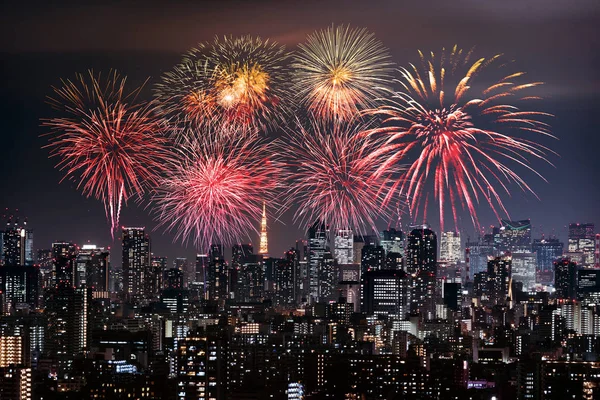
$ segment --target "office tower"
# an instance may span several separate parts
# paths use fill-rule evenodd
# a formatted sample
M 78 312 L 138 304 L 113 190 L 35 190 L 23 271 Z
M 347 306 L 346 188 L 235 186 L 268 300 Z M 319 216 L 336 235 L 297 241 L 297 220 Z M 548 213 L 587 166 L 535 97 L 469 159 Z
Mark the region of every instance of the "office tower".
M 554 261 L 554 283 L 556 298 L 574 300 L 577 298 L 577 283 L 578 267 L 576 263 L 568 259 L 562 259 Z
M 4 367 L 0 367 L 0 393 L 2 400 L 32 400 L 32 372 L 31 368 L 21 365 L 11 365 Z
M 322 302 L 336 299 L 335 298 L 335 289 L 338 282 L 337 263 L 328 248 L 323 255 L 323 258 L 319 266 L 319 286 L 318 301 Z
M 503 256 L 501 257 L 497 257 L 491 258 L 488 262 L 488 269 L 487 274 L 489 286 L 489 297 L 492 303 L 492 304 L 505 305 L 507 299 L 512 292 L 511 286 L 512 280 L 512 258 L 509 256 Z
M 166 288 L 161 292 L 160 297 L 160 301 L 171 313 L 176 314 L 184 314 L 188 312 L 189 308 L 189 291 L 187 290 L 170 288 Z
M 411 313 L 419 314 L 425 319 L 431 319 L 435 317 L 436 306 L 435 302 L 436 288 L 436 277 L 435 273 L 425 270 L 419 270 L 415 275 L 411 275 L 410 300 L 411 300 L 410 307 Z
M 212 244 L 209 253 L 209 262 L 207 274 L 207 283 L 208 299 L 218 301 L 225 301 L 228 297 L 228 289 L 227 284 L 228 280 L 227 267 L 225 263 L 223 252 L 222 245 L 218 244 Z
M 461 242 L 460 233 L 456 232 L 442 232 L 440 240 L 440 260 L 445 261 L 451 264 L 455 264 L 459 262 L 462 258 Z
M 591 301 L 591 294 L 595 294 L 595 298 L 600 294 L 600 269 L 582 268 L 577 271 L 577 295 L 578 299 L 585 301 Z
M 38 266 L 24 266 L 6 265 L 0 267 L 0 289 L 3 300 L 2 306 L 5 313 L 9 312 L 15 307 L 21 304 L 28 304 L 30 308 L 34 309 L 38 306 L 39 290 L 39 278 L 40 274 Z
M 238 274 L 238 281 L 243 282 L 237 286 L 234 298 L 239 302 L 262 302 L 264 298 L 265 276 L 263 255 L 253 255 L 251 254 L 246 256 L 242 262 L 241 268 Z
M 409 278 L 405 272 L 401 270 L 373 270 L 366 272 L 364 279 L 363 311 L 368 315 L 382 315 L 391 316 L 404 319 L 406 314 L 410 312 L 410 303 Z
M 2 233 L 2 241 L 0 244 L 2 248 L 2 255 L 0 263 L 4 265 L 25 265 L 30 266 L 34 264 L 33 234 L 33 230 L 27 228 L 27 221 L 20 223 L 18 218 L 11 216 L 7 221 L 6 228 Z
M 297 262 L 297 252 L 292 248 L 285 252 L 283 259 L 277 259 L 275 266 L 275 291 L 274 304 L 281 307 L 288 308 L 293 308 L 295 305 L 295 273 Z
M 122 227 L 122 248 L 123 254 L 122 265 L 124 277 L 124 291 L 128 298 L 135 303 L 139 303 L 146 304 L 159 293 L 152 293 L 150 237 L 145 233 L 145 227 Z
M 87 350 L 90 332 L 88 322 L 90 315 L 91 290 L 84 288 L 77 288 L 61 285 L 47 290 L 44 295 L 46 308 L 44 313 L 47 317 L 48 322 L 46 334 L 45 350 L 50 358 L 59 362 L 59 369 L 63 371 L 68 370 L 73 359 Z
M 595 237 L 595 241 L 594 260 L 594 267 L 596 268 L 600 268 L 600 234 L 596 234 Z
M 258 253 L 262 255 L 267 255 L 268 253 L 268 247 L 267 228 L 266 205 L 264 201 L 263 203 L 263 211 L 261 221 L 260 237 L 259 246 L 259 251 Z
M 362 254 L 362 248 L 364 247 L 365 243 L 363 237 L 358 235 L 355 235 L 353 241 L 354 239 L 353 246 L 353 263 L 358 264 L 362 263 L 361 262 Z
M 512 256 L 512 277 L 514 282 L 519 282 L 523 283 L 523 290 L 527 290 L 531 288 L 536 284 L 537 257 L 535 253 L 514 253 Z
M 178 289 L 180 290 L 184 288 L 184 273 L 181 269 L 177 268 L 171 268 L 166 271 L 164 281 L 165 285 L 165 289 Z
M 56 242 L 52 244 L 52 251 L 54 263 L 53 268 L 53 279 L 54 285 L 69 286 L 73 286 L 74 282 L 74 277 L 75 261 L 78 251 L 77 246 L 72 243 L 66 242 Z
M 319 277 L 320 267 L 323 261 L 325 252 L 327 248 L 327 233 L 325 225 L 319 222 L 317 222 L 308 229 L 308 255 L 307 260 L 309 271 L 309 301 L 312 302 L 318 301 L 319 295 Z
M 208 254 L 196 254 L 195 277 L 195 283 L 201 285 L 201 298 L 208 299 L 207 283 L 207 279 L 208 269 L 210 262 L 210 258 Z
M 52 249 L 41 249 L 37 251 L 37 258 L 35 263 L 40 266 L 41 269 L 47 270 L 51 270 L 53 265 L 53 253 Z
M 493 235 L 489 234 L 481 237 L 476 241 L 467 241 L 466 248 L 469 252 L 469 271 L 470 275 L 469 278 L 472 279 L 475 274 L 481 272 L 487 272 L 487 266 L 488 258 L 494 256 L 494 240 Z
M 373 245 L 369 244 L 362 247 L 361 254 L 361 260 L 360 264 L 361 268 L 361 275 L 365 274 L 368 271 L 380 270 L 384 269 L 385 265 L 385 252 L 383 247 L 378 245 Z
M 425 225 L 412 230 L 407 238 L 406 259 L 406 270 L 409 275 L 416 276 L 418 272 L 429 272 L 435 275 L 436 271 L 437 257 L 437 238 L 434 232 Z
M 297 289 L 298 298 L 297 299 L 298 303 L 306 303 L 309 298 L 309 275 L 308 254 L 308 244 L 307 240 L 302 239 L 296 241 L 296 249 L 298 256 Z
M 383 248 L 387 255 L 389 253 L 394 253 L 399 254 L 402 258 L 404 255 L 404 235 L 402 231 L 394 228 L 390 228 L 385 230 L 380 233 L 380 244 Z
M 334 242 L 334 257 L 338 264 L 349 264 L 353 262 L 354 254 L 353 248 L 354 242 L 354 236 L 352 230 L 346 229 L 341 229 L 336 231 Z
M 531 222 L 529 219 L 525 220 L 514 221 L 503 219 L 500 222 L 499 232 L 496 239 L 497 252 L 504 253 L 508 252 L 512 253 L 531 252 Z
M 109 251 L 95 245 L 88 244 L 82 246 L 76 257 L 75 266 L 75 287 L 88 286 L 95 292 L 105 292 L 110 291 L 109 280 L 110 275 L 109 266 L 110 262 L 109 257 Z
M 536 254 L 537 262 L 537 270 L 540 272 L 553 272 L 553 263 L 562 256 L 564 245 L 556 237 L 551 237 L 547 239 L 543 238 L 534 240 L 532 246 L 532 252 Z
M 168 268 L 168 261 L 167 257 L 157 256 L 151 255 L 151 268 L 152 290 L 153 293 L 160 293 L 164 288 L 164 276 Z
M 593 266 L 595 261 L 594 257 L 595 255 L 595 227 L 593 223 L 580 224 L 578 223 L 569 223 L 568 246 L 568 252 L 583 252 L 582 266 Z

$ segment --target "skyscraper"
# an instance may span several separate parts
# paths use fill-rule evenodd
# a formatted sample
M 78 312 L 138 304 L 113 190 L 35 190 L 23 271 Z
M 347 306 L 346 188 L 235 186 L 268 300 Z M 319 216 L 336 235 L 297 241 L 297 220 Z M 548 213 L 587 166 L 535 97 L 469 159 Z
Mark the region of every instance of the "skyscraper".
M 110 290 L 109 285 L 109 251 L 91 244 L 87 244 L 82 246 L 76 257 L 75 266 L 75 278 L 74 283 L 75 287 L 86 286 L 92 288 L 96 292 L 105 292 Z
M 488 269 L 487 273 L 489 288 L 489 297 L 493 304 L 504 305 L 511 291 L 512 273 L 512 258 L 509 256 L 505 256 L 501 257 L 494 257 L 489 259 L 488 264 Z
M 404 255 L 404 235 L 402 231 L 394 228 L 390 228 L 386 230 L 383 230 L 380 234 L 380 244 L 383 248 L 387 255 L 389 253 L 394 253 L 399 254 L 402 258 Z
M 562 259 L 554 261 L 554 269 L 555 279 L 554 283 L 556 298 L 563 299 L 575 300 L 577 296 L 577 272 L 578 267 L 576 263 L 568 259 Z
M 123 256 L 122 263 L 124 278 L 124 290 L 129 299 L 135 302 L 146 303 L 159 293 L 152 293 L 151 266 L 150 238 L 145 232 L 145 227 L 122 227 L 122 246 Z
M 529 219 L 525 220 L 514 221 L 502 219 L 497 237 L 497 250 L 501 253 L 509 252 L 514 253 L 531 252 L 531 222 Z
M 553 271 L 553 262 L 562 256 L 564 245 L 556 237 L 551 237 L 547 239 L 543 238 L 534 240 L 532 246 L 532 252 L 536 253 L 538 271 L 543 272 Z
M 537 259 L 536 254 L 532 253 L 514 253 L 512 256 L 512 273 L 513 281 L 523 283 L 523 290 L 527 290 L 531 288 L 535 285 L 536 281 Z
M 470 275 L 469 278 L 472 279 L 476 273 L 483 272 L 487 272 L 487 264 L 488 258 L 494 255 L 494 240 L 493 235 L 489 234 L 481 237 L 476 241 L 467 241 L 466 248 L 469 252 L 469 271 Z
M 207 285 L 208 297 L 210 300 L 223 301 L 227 299 L 228 295 L 228 288 L 227 286 L 228 278 L 222 245 L 218 244 L 212 244 L 210 247 L 209 258 L 209 262 L 207 274 Z
M 263 210 L 261 222 L 260 241 L 259 250 L 259 254 L 265 255 L 268 254 L 268 247 L 267 228 L 266 205 L 264 201 L 263 203 Z
M 168 268 L 168 262 L 167 257 L 156 256 L 152 255 L 151 259 L 152 293 L 158 293 L 164 289 L 164 278 L 165 272 Z
M 309 271 L 309 294 L 311 302 L 318 301 L 319 295 L 319 277 L 320 267 L 323 261 L 325 252 L 327 248 L 327 233 L 325 225 L 321 222 L 317 222 L 308 229 L 308 255 L 307 259 Z
M 445 261 L 451 264 L 456 264 L 462 259 L 461 240 L 459 232 L 442 232 L 440 240 L 440 260 Z
M 55 285 L 66 286 L 74 286 L 75 265 L 78 249 L 73 243 L 65 242 L 56 242 L 52 244 L 52 251 L 54 263 L 53 268 L 53 280 Z
M 2 232 L 2 238 L 1 245 L 2 249 L 1 253 L 2 255 L 0 263 L 6 265 L 33 265 L 34 261 L 33 236 L 33 230 L 27 228 L 27 220 L 20 224 L 19 219 L 11 216 L 7 221 L 6 230 Z
M 354 240 L 354 236 L 352 230 L 345 229 L 341 229 L 336 232 L 334 240 L 334 256 L 338 264 L 349 264 L 353 262 L 354 255 L 353 248 Z
M 595 227 L 593 223 L 580 224 L 578 223 L 569 223 L 568 250 L 570 252 L 583 252 L 583 266 L 593 266 L 595 261 L 594 257 L 595 253 Z
M 404 320 L 406 314 L 410 312 L 410 303 L 409 278 L 403 270 L 374 270 L 367 272 L 364 278 L 364 298 L 363 302 L 364 312 L 368 315 L 380 315 L 393 316 Z
M 408 274 L 415 276 L 419 272 L 424 271 L 433 273 L 435 275 L 436 271 L 437 257 L 437 239 L 436 234 L 425 225 L 423 227 L 414 229 L 409 234 L 407 239 L 406 260 L 406 269 Z

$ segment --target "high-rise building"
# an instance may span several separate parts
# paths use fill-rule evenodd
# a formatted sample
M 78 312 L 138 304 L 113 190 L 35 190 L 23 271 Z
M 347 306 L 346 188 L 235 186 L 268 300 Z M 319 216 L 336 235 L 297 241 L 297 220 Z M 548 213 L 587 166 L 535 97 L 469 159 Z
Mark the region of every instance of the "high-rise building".
M 180 290 L 184 288 L 184 273 L 182 269 L 176 268 L 171 268 L 166 271 L 165 276 L 165 289 L 176 289 Z
M 512 277 L 514 282 L 523 282 L 523 290 L 527 290 L 531 288 L 536 284 L 537 257 L 535 253 L 514 253 L 512 256 Z
M 372 270 L 365 273 L 364 282 L 363 311 L 368 315 L 381 315 L 392 316 L 404 319 L 406 314 L 410 312 L 410 303 L 409 278 L 405 272 L 401 270 Z
M 96 292 L 105 292 L 110 290 L 109 281 L 110 274 L 109 267 L 109 251 L 91 244 L 87 244 L 82 246 L 76 257 L 75 266 L 75 278 L 74 283 L 75 287 L 87 286 Z
M 24 337 L 16 335 L 2 335 L 0 338 L 0 367 L 7 367 L 12 364 L 15 365 L 24 364 L 26 360 L 24 356 L 24 347 L 27 345 L 24 342 Z
M 569 223 L 568 250 L 570 252 L 582 252 L 582 265 L 588 267 L 594 265 L 595 259 L 595 227 L 593 223 L 580 224 L 578 223 Z
M 124 277 L 124 290 L 129 299 L 135 302 L 142 303 L 146 303 L 159 294 L 152 292 L 151 265 L 151 259 L 150 238 L 145 232 L 145 227 L 122 227 L 122 248 L 123 254 L 122 265 Z
M 512 292 L 511 286 L 512 282 L 512 258 L 509 256 L 498 257 L 490 258 L 488 262 L 488 269 L 487 274 L 489 286 L 489 297 L 492 303 L 500 305 L 506 304 L 506 300 Z
M 500 222 L 500 226 L 496 244 L 498 252 L 503 253 L 509 252 L 514 253 L 531 252 L 531 222 L 529 219 L 525 220 L 514 221 L 503 219 Z
M 389 253 L 394 253 L 399 254 L 402 258 L 404 255 L 404 242 L 405 238 L 403 232 L 394 228 L 390 228 L 385 230 L 380 233 L 380 244 L 383 248 L 387 255 Z
M 68 371 L 75 356 L 86 351 L 89 343 L 90 324 L 88 323 L 90 312 L 91 290 L 86 288 L 76 288 L 63 285 L 47 290 L 44 295 L 46 308 L 44 313 L 47 317 L 48 323 L 45 339 L 46 339 L 45 348 L 50 358 L 58 360 L 60 371 Z
M 210 262 L 210 258 L 208 254 L 196 254 L 195 278 L 195 282 L 201 284 L 202 292 L 202 296 L 204 299 L 208 299 L 207 282 L 208 270 Z
M 11 308 L 21 304 L 28 304 L 33 310 L 38 306 L 39 290 L 39 278 L 40 274 L 38 266 L 24 266 L 6 265 L 0 267 L 0 290 L 3 300 L 2 306 L 5 312 L 9 312 Z
M 554 282 L 556 297 L 560 299 L 564 299 L 575 300 L 577 296 L 577 284 L 578 286 L 577 278 L 578 272 L 577 274 L 578 267 L 576 263 L 568 259 L 562 259 L 554 261 L 554 273 L 555 277 Z
M 543 238 L 534 240 L 532 246 L 532 252 L 536 254 L 537 262 L 537 271 L 542 272 L 553 271 L 553 263 L 562 256 L 563 252 L 564 244 L 554 237 L 547 238 L 549 239 Z
M 66 286 L 73 286 L 75 282 L 74 280 L 75 276 L 75 261 L 77 256 L 78 250 L 77 246 L 69 242 L 56 242 L 52 244 L 52 250 L 54 263 L 53 270 L 53 280 L 55 285 Z
M 327 249 L 327 233 L 325 225 L 319 222 L 317 222 L 308 229 L 308 244 L 307 248 L 308 252 L 307 260 L 309 273 L 309 290 L 310 302 L 318 301 L 319 297 L 319 283 L 320 269 L 323 262 L 325 253 Z
M 423 271 L 433 273 L 435 276 L 437 261 L 437 239 L 436 234 L 425 225 L 412 230 L 407 238 L 406 259 L 406 270 L 409 275 L 416 276 L 417 273 Z
M 0 264 L 7 265 L 25 265 L 29 266 L 34 264 L 33 234 L 33 230 L 27 228 L 27 221 L 20 223 L 18 218 L 12 216 L 7 219 L 6 229 L 2 232 L 1 251 Z
M 267 255 L 268 253 L 268 249 L 267 226 L 266 205 L 264 201 L 263 204 L 263 211 L 261 221 L 260 239 L 259 246 L 259 254 L 263 255 Z
M 493 235 L 489 234 L 481 237 L 476 241 L 467 241 L 466 248 L 469 253 L 469 278 L 473 280 L 474 274 L 481 272 L 487 272 L 487 266 L 488 258 L 493 256 L 495 248 Z
M 168 261 L 167 257 L 151 255 L 151 268 L 152 290 L 153 293 L 160 293 L 164 288 L 164 276 L 168 268 Z
M 348 229 L 341 229 L 336 231 L 334 242 L 334 256 L 338 264 L 349 264 L 353 262 L 354 255 L 353 248 L 354 242 L 354 238 L 353 231 Z
M 210 247 L 209 258 L 209 262 L 207 274 L 207 282 L 206 289 L 208 292 L 208 299 L 218 301 L 225 301 L 228 297 L 228 281 L 227 266 L 225 262 L 222 245 L 218 244 L 212 244 Z
M 449 263 L 454 264 L 458 263 L 462 258 L 461 241 L 460 232 L 442 232 L 440 239 L 440 260 L 445 261 Z
M 285 254 L 284 258 L 276 261 L 275 268 L 275 293 L 274 304 L 281 307 L 292 308 L 295 306 L 295 272 L 297 264 L 297 254 L 295 249 L 291 247 Z

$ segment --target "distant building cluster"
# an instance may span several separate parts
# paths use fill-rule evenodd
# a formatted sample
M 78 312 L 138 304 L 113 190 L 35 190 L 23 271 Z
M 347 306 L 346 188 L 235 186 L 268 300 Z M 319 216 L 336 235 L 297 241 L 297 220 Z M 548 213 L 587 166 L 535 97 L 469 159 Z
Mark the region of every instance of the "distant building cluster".
M 390 229 L 364 236 L 350 230 L 332 230 L 318 221 L 280 257 L 269 255 L 266 214 L 261 221 L 258 252 L 249 242 L 226 248 L 217 242 L 194 260 L 179 258 L 169 260 L 154 251 L 149 233 L 144 227 L 127 226 L 121 229 L 122 254 L 116 258 L 109 247 L 58 240 L 34 252 L 33 231 L 25 221 L 10 217 L 1 235 L 0 284 L 0 399 L 324 399 L 600 399 L 600 239 L 593 224 L 569 224 L 567 246 L 554 237 L 532 238 L 531 221 L 503 221 L 476 239 L 465 238 L 458 232 L 434 232 L 427 224 Z

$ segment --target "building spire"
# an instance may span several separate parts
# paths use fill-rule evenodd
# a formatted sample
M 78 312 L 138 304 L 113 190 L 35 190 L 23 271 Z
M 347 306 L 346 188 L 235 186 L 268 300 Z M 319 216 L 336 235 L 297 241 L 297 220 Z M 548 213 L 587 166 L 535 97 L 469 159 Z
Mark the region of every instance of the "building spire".
M 266 206 L 265 202 L 263 200 L 263 211 L 261 223 L 260 239 L 259 254 L 268 254 L 268 248 L 267 229 Z

